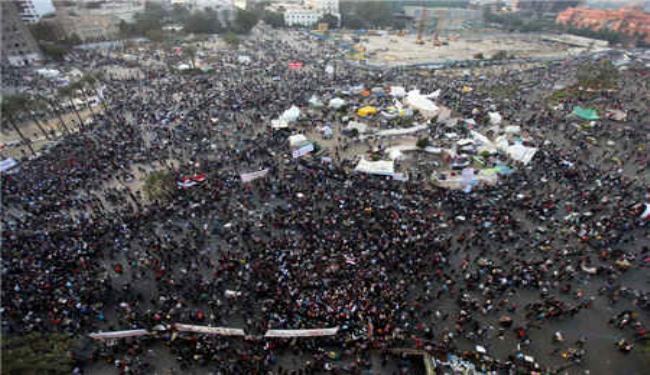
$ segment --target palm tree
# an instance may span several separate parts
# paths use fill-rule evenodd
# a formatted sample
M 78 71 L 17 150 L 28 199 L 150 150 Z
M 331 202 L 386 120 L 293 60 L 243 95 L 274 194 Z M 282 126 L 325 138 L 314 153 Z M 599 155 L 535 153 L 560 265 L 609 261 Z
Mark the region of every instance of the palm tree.
M 32 110 L 32 109 L 38 105 L 32 98 L 26 95 L 22 94 L 16 94 L 18 95 L 13 95 L 11 100 L 14 101 L 17 108 L 21 109 L 23 114 L 27 113 L 31 119 L 35 124 L 46 139 L 50 139 L 49 135 L 42 124 Z
M 68 86 L 60 88 L 58 92 L 59 96 L 63 97 L 68 99 L 70 105 L 74 111 L 76 115 L 79 122 L 79 126 L 80 130 L 84 130 L 84 124 L 76 107 L 72 99 L 75 95 L 75 90 L 73 86 L 71 85 Z
M 88 101 L 89 96 L 86 90 L 86 87 L 87 83 L 83 79 L 78 81 L 71 85 L 71 89 L 75 91 L 80 91 L 85 98 L 84 102 L 85 102 L 87 108 L 90 112 L 92 117 L 95 124 L 97 124 L 97 118 L 95 113 L 93 110 L 89 100 Z
M 109 109 L 103 96 L 105 95 L 100 95 L 100 91 L 98 88 L 98 83 L 100 82 L 105 84 L 104 77 L 103 73 L 95 73 L 94 75 L 86 74 L 82 79 L 86 84 L 93 88 L 98 97 L 100 103 L 104 111 L 104 115 L 108 117 L 114 126 L 117 122 L 113 116 L 112 112 Z
M 13 116 L 19 112 L 20 112 L 20 104 L 16 100 L 11 97 L 5 97 L 2 101 L 2 113 L 5 119 L 7 119 L 12 128 L 13 128 L 21 139 L 24 144 L 28 147 L 31 153 L 35 156 L 36 154 L 31 144 L 31 139 L 25 136 L 18 126 Z
M 59 120 L 59 126 L 66 134 L 70 134 L 70 131 L 66 125 L 65 121 L 64 121 L 58 106 L 50 99 L 40 94 L 36 94 L 36 100 L 50 107 L 51 111 L 52 110 Z

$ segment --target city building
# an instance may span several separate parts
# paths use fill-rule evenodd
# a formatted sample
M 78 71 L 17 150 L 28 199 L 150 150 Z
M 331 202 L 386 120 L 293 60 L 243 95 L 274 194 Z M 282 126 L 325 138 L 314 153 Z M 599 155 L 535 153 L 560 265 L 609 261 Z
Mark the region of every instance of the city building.
M 556 19 L 557 23 L 578 28 L 584 28 L 596 31 L 605 29 L 617 32 L 633 37 L 640 36 L 645 43 L 650 43 L 650 13 L 644 12 L 641 8 L 633 7 L 626 7 L 616 10 L 584 8 L 571 8 L 567 9 L 558 15 Z
M 136 13 L 144 11 L 145 0 L 127 0 L 93 1 L 83 0 L 75 2 L 56 0 L 53 2 L 56 9 L 56 17 L 55 21 L 63 31 L 65 35 L 69 37 L 75 35 L 85 42 L 106 40 L 114 38 L 118 35 L 120 22 L 133 22 Z
M 0 1 L 2 14 L 1 13 L 2 21 L 2 60 L 13 66 L 19 66 L 32 65 L 41 60 L 42 56 L 37 44 L 23 21 L 20 13 L 15 3 L 11 1 Z
M 340 18 L 339 4 L 339 0 L 305 0 L 304 4 L 307 9 L 315 10 L 318 13 L 322 15 L 329 14 L 334 15 Z
M 13 1 L 20 16 L 23 22 L 28 23 L 34 23 L 38 21 L 43 15 L 39 13 L 32 0 L 9 0 Z
M 284 17 L 285 25 L 290 26 L 314 26 L 323 16 L 328 14 L 340 19 L 339 0 L 322 0 L 286 1 L 281 2 L 271 3 L 269 9 L 278 12 L 283 13 Z
M 300 6 L 288 6 L 284 8 L 284 21 L 286 26 L 311 26 L 316 24 L 321 17 L 319 13 L 314 10 L 305 8 Z

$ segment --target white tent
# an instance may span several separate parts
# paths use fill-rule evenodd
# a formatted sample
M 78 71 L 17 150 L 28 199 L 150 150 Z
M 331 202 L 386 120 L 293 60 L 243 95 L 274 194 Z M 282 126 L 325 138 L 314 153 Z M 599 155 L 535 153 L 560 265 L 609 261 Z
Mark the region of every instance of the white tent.
M 278 119 L 272 120 L 271 125 L 274 129 L 287 128 L 289 124 L 296 121 L 299 117 L 301 113 L 300 109 L 293 104 L 292 106 L 281 114 Z
M 334 98 L 329 101 L 328 106 L 329 107 L 334 109 L 338 109 L 342 107 L 346 104 L 345 100 L 344 100 L 340 98 Z
M 519 144 L 515 144 L 517 145 L 508 146 L 505 151 L 508 155 L 508 156 L 514 160 L 519 161 L 526 165 L 530 162 L 536 153 L 538 149 L 537 148 L 529 147 Z
M 312 95 L 308 101 L 309 105 L 316 108 L 322 107 L 323 105 L 322 101 L 314 94 L 315 95 Z
M 355 168 L 355 171 L 363 173 L 381 175 L 392 176 L 394 173 L 394 161 L 368 161 L 364 159 L 361 159 Z
M 251 59 L 249 56 L 243 55 L 239 55 L 237 58 L 238 63 L 243 64 L 247 64 L 251 63 Z
M 403 98 L 405 95 L 406 97 L 406 91 L 404 87 L 400 86 L 391 86 L 390 89 L 390 95 L 397 98 Z
M 502 116 L 497 112 L 488 112 L 489 120 L 490 124 L 493 125 L 500 125 L 502 121 Z
M 289 142 L 291 147 L 297 147 L 302 145 L 306 143 L 308 143 L 308 139 L 302 134 L 295 134 L 297 135 L 293 135 L 289 136 Z
M 354 121 L 350 121 L 346 127 L 346 130 L 348 130 L 356 129 L 360 135 L 366 132 L 368 127 L 366 124 Z
M 429 118 L 435 117 L 439 113 L 439 109 L 427 96 L 420 94 L 419 90 L 412 90 L 408 92 L 405 100 L 405 104 L 416 110 L 418 110 L 424 117 Z

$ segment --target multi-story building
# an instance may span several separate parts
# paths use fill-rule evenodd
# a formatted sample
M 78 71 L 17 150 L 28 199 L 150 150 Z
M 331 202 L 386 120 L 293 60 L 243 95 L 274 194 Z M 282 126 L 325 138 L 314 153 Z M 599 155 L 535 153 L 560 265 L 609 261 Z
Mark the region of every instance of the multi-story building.
M 339 8 L 339 0 L 305 0 L 304 4 L 306 8 L 314 10 L 322 15 L 327 14 L 331 14 L 337 16 L 337 18 L 340 13 Z
M 291 2 L 285 0 L 284 2 L 278 3 L 272 3 L 272 8 L 283 13 L 284 17 L 285 25 L 290 26 L 311 26 L 315 24 L 325 15 L 332 15 L 340 20 L 339 0 L 307 0 Z
M 42 56 L 37 44 L 23 21 L 15 3 L 11 1 L 0 1 L 2 14 L 1 13 L 2 25 L 2 59 L 11 65 L 18 66 L 32 65 L 41 60 Z
M 284 8 L 284 21 L 286 26 L 309 26 L 313 25 L 317 23 L 321 16 L 319 13 L 311 9 L 309 9 L 299 6 L 288 6 Z
M 22 20 L 26 23 L 34 23 L 38 21 L 42 16 L 37 10 L 32 0 L 13 0 L 19 13 Z
M 597 31 L 607 29 L 633 37 L 641 36 L 646 43 L 650 43 L 650 13 L 645 12 L 640 8 L 629 7 L 616 10 L 597 9 L 585 8 L 571 8 L 567 9 L 558 15 L 556 19 L 557 24 L 569 25 L 578 28 L 585 28 Z
M 119 25 L 121 21 L 132 22 L 136 13 L 144 11 L 144 0 L 114 0 L 101 2 L 84 0 L 75 2 L 56 0 L 53 2 L 56 9 L 56 22 L 67 36 L 77 35 L 83 42 L 90 41 L 106 40 L 116 37 L 119 31 Z

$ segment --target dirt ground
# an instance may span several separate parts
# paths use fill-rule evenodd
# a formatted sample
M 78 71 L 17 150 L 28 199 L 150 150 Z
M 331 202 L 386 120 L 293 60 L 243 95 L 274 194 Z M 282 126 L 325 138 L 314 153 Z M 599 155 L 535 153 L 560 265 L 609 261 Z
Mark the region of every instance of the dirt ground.
M 559 57 L 573 55 L 585 51 L 585 48 L 571 46 L 543 40 L 541 35 L 524 35 L 500 33 L 460 35 L 458 40 L 441 39 L 449 44 L 437 47 L 433 45 L 433 38 L 430 34 L 424 38 L 425 44 L 421 45 L 416 43 L 416 35 L 411 34 L 401 37 L 396 35 L 384 36 L 365 36 L 362 41 L 362 45 L 366 48 L 366 54 L 369 63 L 388 65 L 392 66 L 425 63 L 442 63 L 451 61 L 472 59 L 474 55 L 481 53 L 487 60 L 499 51 L 505 51 L 516 58 L 539 57 Z

